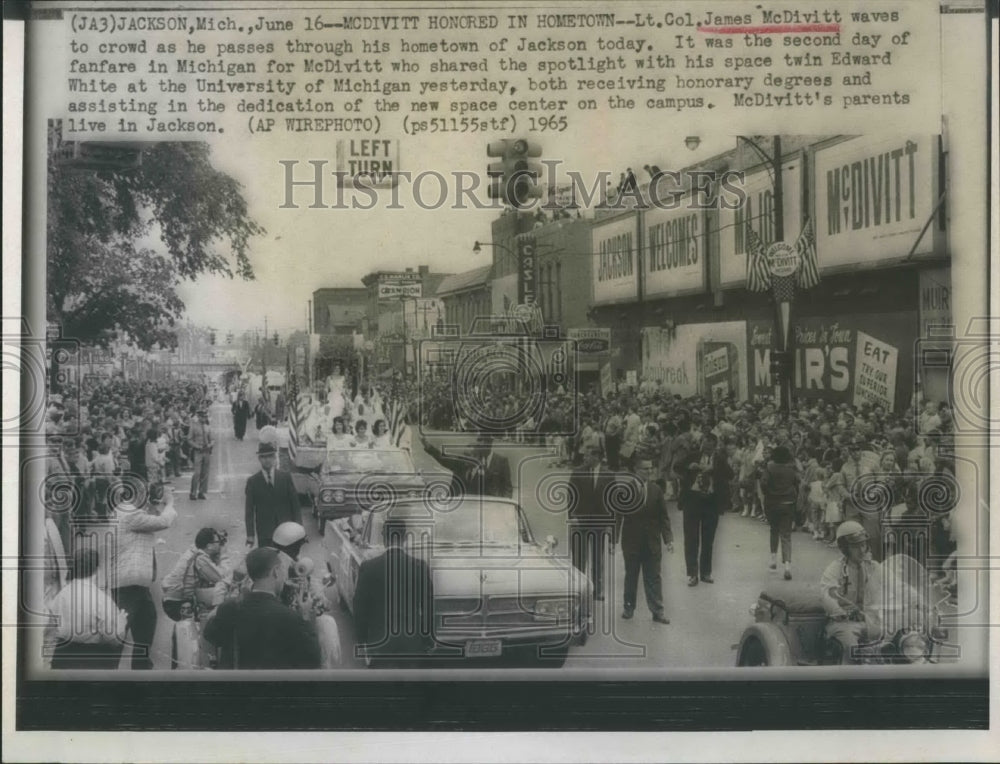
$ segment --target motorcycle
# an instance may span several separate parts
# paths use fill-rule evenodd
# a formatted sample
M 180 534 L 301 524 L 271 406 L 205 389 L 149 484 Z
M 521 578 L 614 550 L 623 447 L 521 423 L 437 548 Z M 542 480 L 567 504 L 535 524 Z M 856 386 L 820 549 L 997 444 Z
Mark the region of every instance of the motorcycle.
M 896 555 L 886 559 L 882 566 L 885 583 L 881 628 L 867 630 L 879 632 L 877 637 L 847 649 L 835 635 L 837 622 L 862 623 L 866 617 L 846 601 L 847 617 L 833 618 L 828 616 L 818 587 L 796 583 L 776 582 L 763 591 L 750 609 L 755 622 L 745 629 L 736 646 L 738 667 L 769 666 L 814 666 L 847 664 L 876 665 L 932 664 L 957 661 L 958 647 L 948 643 L 948 630 L 944 627 L 940 604 L 947 601 L 947 595 L 931 584 L 923 566 L 908 555 Z
M 325 592 L 333 583 L 333 578 L 328 565 L 328 571 L 318 582 L 312 577 L 316 566 L 309 557 L 300 557 L 291 566 L 283 597 L 283 601 L 298 612 L 303 618 L 312 623 L 316 631 L 321 651 L 321 667 L 325 669 L 335 668 L 340 665 L 342 658 L 339 631 L 336 621 L 330 613 L 331 609 L 330 601 Z

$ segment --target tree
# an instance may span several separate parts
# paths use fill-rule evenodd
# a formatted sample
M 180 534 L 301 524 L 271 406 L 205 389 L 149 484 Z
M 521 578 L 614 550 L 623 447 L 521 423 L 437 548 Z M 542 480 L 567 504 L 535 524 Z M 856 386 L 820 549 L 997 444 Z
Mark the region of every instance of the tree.
M 172 329 L 185 308 L 175 289 L 182 280 L 209 274 L 254 279 L 248 255 L 250 240 L 265 231 L 250 218 L 240 182 L 212 167 L 209 147 L 203 143 L 156 143 L 142 149 L 139 167 L 78 170 L 56 160 L 61 142 L 61 124 L 52 122 L 49 139 L 47 257 L 48 319 L 61 325 L 65 337 L 104 347 L 118 337 L 147 350 L 156 345 L 173 348 L 177 343 Z M 150 249 L 158 239 L 165 251 Z

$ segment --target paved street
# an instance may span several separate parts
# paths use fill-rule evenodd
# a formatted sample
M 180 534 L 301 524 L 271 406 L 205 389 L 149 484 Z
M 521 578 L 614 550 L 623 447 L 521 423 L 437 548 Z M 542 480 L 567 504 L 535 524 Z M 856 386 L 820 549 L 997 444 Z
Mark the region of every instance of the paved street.
M 627 623 L 619 618 L 623 570 L 621 553 L 614 555 L 613 595 L 598 605 L 595 632 L 584 647 L 573 647 L 566 666 L 584 669 L 618 668 L 648 671 L 659 668 L 724 667 L 735 665 L 734 645 L 750 620 L 749 607 L 764 586 L 780 577 L 780 571 L 768 570 L 768 529 L 764 523 L 730 514 L 721 519 L 715 545 L 714 584 L 685 585 L 681 515 L 672 505 L 670 515 L 675 537 L 675 552 L 663 555 L 664 594 L 670 625 L 654 625 L 640 593 L 635 618 Z M 209 525 L 229 532 L 229 550 L 242 557 L 246 550 L 243 516 L 243 491 L 246 478 L 259 467 L 255 454 L 257 439 L 252 423 L 243 442 L 234 439 L 228 405 L 216 403 L 210 413 L 216 446 L 212 459 L 208 497 L 206 501 L 189 501 L 189 473 L 173 481 L 178 521 L 157 546 L 160 579 L 192 541 L 199 528 Z M 537 540 L 551 533 L 558 540 L 557 554 L 568 554 L 567 534 L 557 492 L 549 490 L 558 477 L 550 456 L 537 447 L 497 445 L 515 467 L 515 493 L 528 515 Z M 823 568 L 836 554 L 804 533 L 793 536 L 793 569 L 796 579 L 816 583 Z M 171 620 L 159 612 L 153 659 L 156 669 L 170 669 Z M 341 635 L 345 668 L 362 668 L 361 662 L 353 657 L 353 636 L 349 614 L 335 612 Z M 321 567 L 327 558 L 311 514 L 304 507 L 303 516 L 310 539 L 303 552 Z M 414 437 L 414 461 L 424 469 L 436 466 Z M 154 597 L 159 600 L 158 586 L 154 586 Z

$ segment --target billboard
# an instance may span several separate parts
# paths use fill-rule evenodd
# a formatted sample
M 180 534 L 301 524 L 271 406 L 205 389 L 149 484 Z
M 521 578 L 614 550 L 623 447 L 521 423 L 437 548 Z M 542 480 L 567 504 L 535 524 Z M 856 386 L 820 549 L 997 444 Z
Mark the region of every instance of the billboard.
M 939 149 L 937 136 L 896 136 L 884 137 L 867 135 L 815 150 L 816 246 L 820 268 L 879 263 L 907 257 L 935 208 L 939 195 L 938 170 Z M 915 255 L 935 253 L 941 249 L 940 225 L 935 221 L 921 239 Z
M 796 319 L 794 326 L 794 395 L 798 398 L 856 405 L 866 402 L 894 409 L 908 406 L 912 396 L 913 376 L 912 360 L 918 320 L 914 311 L 878 314 L 857 314 L 840 317 L 809 317 Z M 770 373 L 771 350 L 774 346 L 773 322 L 769 320 L 747 320 L 750 397 L 773 397 L 774 383 Z
M 388 279 L 379 282 L 377 287 L 378 291 L 378 300 L 381 302 L 390 302 L 405 299 L 417 298 L 422 296 L 422 285 L 419 280 L 411 279 Z
M 638 215 L 633 213 L 595 223 L 592 230 L 593 254 L 593 304 L 604 304 L 637 300 L 638 290 Z
M 576 341 L 576 352 L 583 356 L 605 356 L 609 354 L 611 345 L 611 328 L 585 328 L 571 328 L 567 330 L 567 338 Z
M 685 397 L 700 395 L 716 399 L 732 395 L 739 399 L 746 399 L 748 392 L 746 337 L 747 327 L 745 321 L 732 321 L 681 325 L 672 328 L 646 327 L 642 329 L 642 377 L 644 386 L 648 383 L 657 384 L 669 394 Z
M 704 291 L 706 270 L 705 242 L 706 216 L 704 211 L 691 208 L 692 199 L 688 197 L 677 209 L 664 209 L 655 207 L 646 212 L 643 219 L 644 239 L 646 245 L 644 296 L 655 297 L 679 295 Z
M 746 224 L 747 220 L 766 245 L 774 242 L 774 186 L 771 174 L 765 169 L 745 176 L 742 187 L 745 194 L 744 204 L 736 209 L 728 209 L 719 204 L 719 219 L 720 283 L 723 287 L 741 287 L 745 284 L 747 263 L 746 234 Z M 802 161 L 787 159 L 782 164 L 783 198 L 783 240 L 794 242 L 800 231 L 802 215 Z

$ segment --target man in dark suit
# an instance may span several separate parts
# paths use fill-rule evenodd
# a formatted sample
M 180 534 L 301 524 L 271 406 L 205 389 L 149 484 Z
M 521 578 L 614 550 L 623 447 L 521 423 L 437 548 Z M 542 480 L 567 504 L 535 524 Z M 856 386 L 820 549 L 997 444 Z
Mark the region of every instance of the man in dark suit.
M 277 449 L 274 443 L 260 443 L 257 452 L 262 469 L 247 480 L 245 491 L 245 520 L 248 546 L 253 546 L 255 542 L 261 547 L 270 545 L 275 528 L 282 523 L 290 521 L 301 524 L 301 512 L 298 496 L 289 473 L 276 468 L 277 456 Z
M 369 661 L 418 660 L 433 648 L 433 585 L 428 563 L 405 551 L 406 526 L 400 519 L 388 518 L 383 529 L 385 552 L 360 564 L 353 604 L 356 643 L 363 646 Z
M 701 439 L 700 451 L 691 453 L 675 468 L 681 480 L 681 489 L 678 503 L 683 515 L 683 526 L 686 570 L 689 586 L 696 586 L 699 582 L 714 583 L 712 572 L 713 546 L 724 495 L 734 474 L 724 452 L 718 450 L 718 438 L 712 433 L 706 433 Z
M 474 465 L 470 465 L 465 483 L 466 492 L 489 496 L 495 496 L 511 498 L 513 494 L 509 460 L 494 451 L 492 437 L 488 435 L 479 435 L 475 455 L 480 463 Z
M 584 452 L 582 466 L 571 474 L 570 505 L 568 509 L 569 539 L 572 564 L 582 572 L 589 574 L 594 587 L 595 599 L 599 601 L 604 599 L 605 548 L 613 533 L 615 520 L 614 515 L 607 506 L 615 475 L 612 471 L 601 468 L 599 449 L 591 448 Z
M 632 619 L 636 605 L 638 580 L 641 569 L 646 600 L 655 622 L 665 624 L 670 623 L 664 613 L 661 573 L 661 543 L 665 545 L 669 553 L 673 551 L 673 536 L 664 495 L 659 485 L 652 481 L 652 462 L 648 459 L 640 459 L 637 464 L 637 473 L 642 485 L 636 487 L 643 499 L 638 509 L 630 512 L 620 512 L 616 513 L 615 544 L 620 540 L 625 566 L 624 597 L 622 619 Z
M 225 601 L 205 626 L 204 635 L 207 641 L 220 649 L 219 668 L 248 669 L 306 669 L 319 668 L 321 664 L 320 646 L 315 631 L 308 621 L 278 600 L 287 579 L 287 562 L 276 549 L 262 547 L 250 551 L 246 558 L 247 573 L 253 583 L 252 589 L 241 598 Z

